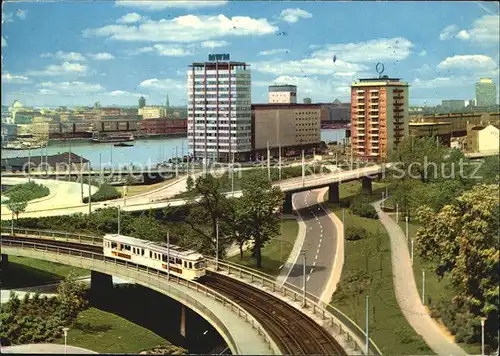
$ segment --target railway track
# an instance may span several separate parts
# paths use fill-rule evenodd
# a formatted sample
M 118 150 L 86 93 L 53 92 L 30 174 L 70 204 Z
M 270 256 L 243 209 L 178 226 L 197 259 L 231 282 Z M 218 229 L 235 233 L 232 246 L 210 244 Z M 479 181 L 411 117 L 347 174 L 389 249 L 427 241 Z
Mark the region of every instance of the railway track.
M 254 287 L 222 275 L 207 271 L 207 274 L 200 283 L 224 295 L 237 303 L 255 317 L 268 332 L 275 341 L 284 354 L 291 355 L 347 355 L 338 342 L 322 327 L 294 307 L 276 297 L 262 291 Z M 44 243 L 49 251 L 57 252 L 59 248 L 66 248 L 58 251 L 62 253 L 68 253 L 68 249 L 80 250 L 83 257 L 93 257 L 100 260 L 115 260 L 112 258 L 104 257 L 102 246 L 81 244 L 77 242 L 42 239 L 34 237 L 2 236 L 2 240 L 12 246 L 35 246 Z

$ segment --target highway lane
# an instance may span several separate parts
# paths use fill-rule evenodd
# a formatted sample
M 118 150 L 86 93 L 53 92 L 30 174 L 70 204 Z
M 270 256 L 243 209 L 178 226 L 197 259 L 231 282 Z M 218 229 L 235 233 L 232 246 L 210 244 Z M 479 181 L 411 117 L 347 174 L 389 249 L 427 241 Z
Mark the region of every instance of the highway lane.
M 306 284 L 307 292 L 315 295 L 320 298 L 331 277 L 334 264 L 334 257 L 337 251 L 337 231 L 333 222 L 321 207 L 318 201 L 323 201 L 322 195 L 324 192 L 324 188 L 311 191 L 303 192 L 294 194 L 293 199 L 296 210 L 300 217 L 306 225 L 306 234 L 302 250 L 306 250 Z M 300 288 L 303 288 L 303 265 L 302 256 L 299 256 L 286 281 Z

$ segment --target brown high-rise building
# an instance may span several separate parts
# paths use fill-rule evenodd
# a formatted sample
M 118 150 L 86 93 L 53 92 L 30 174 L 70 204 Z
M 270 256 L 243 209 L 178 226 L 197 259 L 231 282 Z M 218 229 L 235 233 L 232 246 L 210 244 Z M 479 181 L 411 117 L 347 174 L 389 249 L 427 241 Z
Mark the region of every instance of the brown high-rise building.
M 386 76 L 380 78 L 362 79 L 352 84 L 351 89 L 351 124 L 353 156 L 358 159 L 373 161 L 387 160 L 390 153 L 401 141 L 404 136 L 408 135 L 408 121 L 409 117 L 408 106 L 408 83 L 403 82 L 396 78 L 390 78 Z

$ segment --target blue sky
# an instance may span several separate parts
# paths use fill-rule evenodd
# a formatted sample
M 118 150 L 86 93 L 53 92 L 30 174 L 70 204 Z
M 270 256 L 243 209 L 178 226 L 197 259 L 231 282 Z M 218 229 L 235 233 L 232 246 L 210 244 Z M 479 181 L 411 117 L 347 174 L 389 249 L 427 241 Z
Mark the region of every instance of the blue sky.
M 267 102 L 267 86 L 276 83 L 298 85 L 298 98 L 311 97 L 314 102 L 339 100 L 348 102 L 351 82 L 358 78 L 374 76 L 376 62 L 384 62 L 385 74 L 402 78 L 410 84 L 410 103 L 416 105 L 439 103 L 441 99 L 474 99 L 474 82 L 481 77 L 492 77 L 498 84 L 499 70 L 499 11 L 497 2 L 316 2 L 138 1 L 54 2 L 47 3 L 3 2 L 2 14 L 2 104 L 9 105 L 16 99 L 27 105 L 38 106 L 61 105 L 91 105 L 98 100 L 104 105 L 135 105 L 139 96 L 144 95 L 150 104 L 161 104 L 168 93 L 172 105 L 186 104 L 186 69 L 193 61 L 206 61 L 208 53 L 230 53 L 231 59 L 250 63 L 252 68 L 252 102 L 259 103 Z

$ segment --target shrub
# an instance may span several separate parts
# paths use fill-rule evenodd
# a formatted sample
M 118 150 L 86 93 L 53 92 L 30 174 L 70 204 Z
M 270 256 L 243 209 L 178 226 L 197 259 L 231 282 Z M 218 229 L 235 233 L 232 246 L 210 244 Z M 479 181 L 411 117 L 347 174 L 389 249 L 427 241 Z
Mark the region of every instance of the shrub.
M 121 193 L 116 190 L 116 188 L 106 183 L 103 183 L 99 188 L 97 192 L 92 195 L 91 201 L 94 202 L 103 201 L 120 198 L 121 197 Z M 83 201 L 84 203 L 88 203 L 88 197 L 84 197 Z
M 23 194 L 26 198 L 27 202 L 28 201 L 41 198 L 49 195 L 50 191 L 48 187 L 36 183 L 32 181 L 27 183 L 16 185 L 9 187 L 4 193 L 4 195 L 9 196 L 19 194 Z
M 363 228 L 359 227 L 348 227 L 346 231 L 346 240 L 350 241 L 354 241 L 367 238 L 369 234 L 367 230 Z
M 352 200 L 350 204 L 350 208 L 353 213 L 362 217 L 374 219 L 377 219 L 378 216 L 375 209 L 370 203 L 368 199 L 364 197 L 360 197 L 362 198 L 357 198 Z

